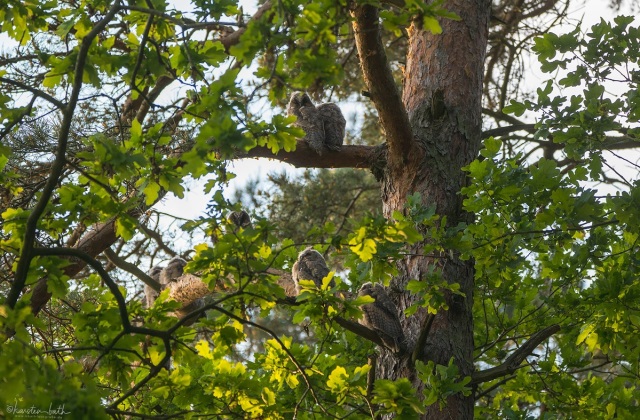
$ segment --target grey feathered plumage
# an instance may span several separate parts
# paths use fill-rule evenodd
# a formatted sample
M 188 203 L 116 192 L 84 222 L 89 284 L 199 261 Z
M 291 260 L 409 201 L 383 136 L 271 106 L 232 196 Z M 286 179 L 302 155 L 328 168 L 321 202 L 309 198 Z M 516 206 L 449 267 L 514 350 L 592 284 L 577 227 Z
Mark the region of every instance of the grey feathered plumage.
M 295 283 L 297 292 L 299 293 L 301 288 L 299 282 L 301 280 L 313 280 L 317 287 L 321 287 L 323 278 L 327 276 L 330 271 L 323 256 L 317 251 L 311 247 L 308 247 L 298 255 L 297 261 L 293 264 L 292 271 L 292 278 Z M 335 287 L 335 282 L 331 279 L 330 286 Z
M 339 151 L 344 140 L 345 134 L 346 121 L 339 107 L 333 103 L 325 103 L 315 106 L 308 95 L 303 92 L 295 92 L 291 95 L 287 110 L 287 114 L 297 116 L 296 125 L 305 131 L 305 137 L 303 138 L 314 151 L 320 155 L 322 154 L 324 147 L 334 151 Z
M 375 299 L 375 302 L 362 305 L 363 317 L 358 321 L 363 325 L 377 332 L 385 346 L 397 353 L 404 353 L 406 350 L 406 341 L 402 327 L 400 323 L 396 306 L 388 295 L 383 285 L 376 283 L 374 286 L 370 281 L 361 286 L 357 296 L 369 296 Z
M 245 228 L 250 227 L 252 223 L 249 215 L 246 211 L 242 210 L 240 211 L 236 211 L 230 212 L 227 218 L 232 223 L 238 228 Z

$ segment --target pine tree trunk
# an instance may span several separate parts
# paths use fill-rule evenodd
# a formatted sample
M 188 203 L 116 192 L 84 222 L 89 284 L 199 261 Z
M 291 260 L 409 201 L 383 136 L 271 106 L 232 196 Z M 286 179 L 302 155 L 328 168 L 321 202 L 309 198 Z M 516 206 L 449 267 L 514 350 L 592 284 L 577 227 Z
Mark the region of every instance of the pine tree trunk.
M 408 156 L 390 151 L 382 188 L 385 215 L 390 218 L 394 210 L 403 211 L 408 194 L 420 192 L 425 206 L 435 206 L 438 214 L 447 217 L 447 226 L 470 221 L 470 216 L 462 211 L 462 198 L 459 193 L 466 181 L 465 173 L 460 169 L 477 157 L 481 139 L 481 104 L 483 69 L 487 40 L 490 2 L 486 0 L 458 0 L 445 3 L 445 7 L 459 15 L 460 21 L 442 19 L 443 34 L 434 35 L 414 23 L 409 30 L 409 45 L 402 99 L 407 111 L 417 152 Z M 419 244 L 408 251 L 409 256 L 398 263 L 400 274 L 391 284 L 392 296 L 402 311 L 416 300 L 405 288 L 410 279 L 424 280 L 429 268 L 435 265 L 449 283 L 459 283 L 465 296 L 446 294 L 449 310 L 437 314 L 420 357 L 423 362 L 431 360 L 438 364 L 447 365 L 452 356 L 462 375 L 470 375 L 473 370 L 473 264 L 469 261 L 461 261 L 455 252 L 445 253 L 437 258 L 421 256 L 423 244 Z M 428 408 L 424 418 L 433 419 L 473 419 L 473 395 L 466 397 L 459 394 L 448 398 L 446 406 L 442 411 L 437 403 Z M 397 379 L 404 377 L 409 378 L 420 393 L 423 386 L 410 365 L 385 352 L 378 360 L 377 378 Z M 406 334 L 410 341 L 416 342 L 426 315 L 425 310 L 403 320 Z

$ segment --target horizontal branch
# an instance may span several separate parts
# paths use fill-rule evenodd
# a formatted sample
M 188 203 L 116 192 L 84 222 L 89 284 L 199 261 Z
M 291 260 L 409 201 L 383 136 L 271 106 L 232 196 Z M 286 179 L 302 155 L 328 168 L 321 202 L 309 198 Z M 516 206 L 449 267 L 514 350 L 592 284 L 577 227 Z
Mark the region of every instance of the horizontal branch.
M 132 5 L 126 5 L 122 7 L 125 10 L 129 10 L 155 16 L 170 22 L 184 29 L 199 29 L 214 26 L 241 26 L 238 22 L 226 21 L 213 21 L 197 22 L 190 19 L 181 19 L 170 15 L 160 10 L 153 9 Z
M 233 157 L 233 159 L 247 158 L 268 158 L 278 160 L 299 168 L 371 168 L 375 163 L 376 158 L 379 154 L 380 146 L 345 145 L 341 147 L 341 151 L 335 151 L 325 150 L 322 156 L 318 155 L 314 150 L 309 147 L 305 141 L 299 140 L 297 143 L 296 150 L 291 152 L 279 151 L 276 155 L 267 147 L 256 147 L 245 153 L 239 154 Z
M 529 133 L 535 133 L 535 124 L 515 124 L 510 126 L 499 127 L 483 131 L 482 136 L 483 139 L 493 136 L 500 136 L 512 133 L 518 131 L 525 131 Z
M 66 105 L 52 96 L 45 92 L 28 85 L 19 81 L 3 77 L 0 77 L 0 83 L 8 84 L 29 92 L 36 96 L 41 98 L 49 102 L 58 108 L 62 110 L 66 107 Z
M 537 346 L 561 329 L 559 325 L 555 324 L 544 329 L 534 334 L 519 348 L 510 355 L 503 363 L 498 366 L 474 373 L 472 376 L 471 384 L 478 384 L 489 381 L 512 374 L 517 370 L 525 359 L 530 356 Z
M 491 117 L 495 119 L 507 122 L 513 125 L 520 125 L 525 123 L 517 118 L 509 114 L 506 114 L 501 111 L 497 111 L 486 108 L 482 108 L 482 113 Z

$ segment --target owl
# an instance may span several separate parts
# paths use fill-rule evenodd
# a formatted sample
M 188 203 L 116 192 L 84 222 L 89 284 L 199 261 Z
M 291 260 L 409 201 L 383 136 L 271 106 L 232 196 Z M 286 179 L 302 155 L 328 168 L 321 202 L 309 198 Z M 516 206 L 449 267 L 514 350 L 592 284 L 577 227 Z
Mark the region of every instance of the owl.
M 245 229 L 251 227 L 252 223 L 251 219 L 249 215 L 246 211 L 243 210 L 239 211 L 234 211 L 230 212 L 227 216 L 227 221 L 233 225 L 227 227 L 231 229 L 225 229 L 224 232 L 228 233 L 230 231 L 235 233 L 241 228 Z M 211 235 L 211 239 L 214 245 L 218 243 L 221 235 L 223 235 L 223 230 L 216 226 Z
M 173 299 L 181 303 L 183 307 L 176 311 L 175 315 L 182 318 L 192 311 L 202 308 L 205 304 L 205 296 L 210 294 L 208 287 L 199 277 L 189 274 L 183 274 L 179 280 L 175 280 L 169 285 L 170 291 L 169 296 Z M 193 318 L 185 325 L 189 325 L 197 320 L 197 318 Z
M 381 284 L 377 283 L 374 285 L 368 281 L 359 288 L 358 296 L 369 296 L 375 299 L 375 302 L 362 305 L 363 317 L 358 321 L 363 325 L 377 332 L 385 345 L 387 347 L 396 353 L 403 354 L 406 350 L 406 342 L 403 330 L 400 323 L 396 307 Z
M 243 210 L 239 211 L 234 211 L 230 213 L 226 218 L 237 227 L 234 231 L 237 231 L 237 228 L 245 228 L 250 227 L 252 223 L 249 215 L 246 211 Z
M 298 295 L 301 291 L 300 280 L 312 280 L 317 287 L 321 287 L 323 278 L 327 276 L 330 270 L 328 268 L 324 258 L 320 253 L 311 247 L 308 247 L 298 255 L 297 261 L 293 264 L 292 271 L 292 278 L 296 286 L 296 291 Z M 332 279 L 329 287 L 334 287 L 335 283 Z
M 346 121 L 339 107 L 333 103 L 326 103 L 320 104 L 316 107 L 306 93 L 302 92 L 294 92 L 291 96 L 287 109 L 288 116 L 295 115 L 297 118 L 296 125 L 305 131 L 305 135 L 304 139 L 311 148 L 321 156 L 324 147 L 334 151 L 339 151 L 344 140 L 345 134 Z
M 166 267 L 162 269 L 160 273 L 159 280 L 160 284 L 164 287 L 181 276 L 182 276 L 184 272 L 184 268 L 187 263 L 184 259 L 176 256 L 169 261 Z
M 144 288 L 146 308 L 148 308 L 152 306 L 154 302 L 157 298 L 159 294 L 158 292 L 148 285 L 145 284 Z M 162 267 L 158 266 L 153 266 L 147 274 L 154 280 L 159 282 L 160 276 L 161 270 L 162 272 Z

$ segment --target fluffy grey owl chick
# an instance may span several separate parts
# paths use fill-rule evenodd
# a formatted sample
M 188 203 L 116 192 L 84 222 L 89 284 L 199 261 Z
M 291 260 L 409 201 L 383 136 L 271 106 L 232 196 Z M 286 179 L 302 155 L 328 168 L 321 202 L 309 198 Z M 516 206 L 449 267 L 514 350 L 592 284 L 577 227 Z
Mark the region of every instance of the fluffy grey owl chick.
M 184 271 L 187 261 L 181 258 L 176 256 L 169 261 L 166 267 L 162 270 L 160 274 L 159 279 L 160 284 L 164 287 L 176 279 L 183 275 Z
M 237 227 L 234 231 L 237 231 L 237 228 L 245 228 L 250 227 L 252 223 L 249 215 L 246 211 L 243 210 L 239 211 L 234 211 L 230 213 L 226 218 L 231 222 Z
M 146 308 L 150 308 L 158 297 L 159 293 L 149 286 L 145 284 L 144 288 Z M 163 268 L 159 266 L 153 266 L 147 274 L 154 280 L 159 282 L 160 274 Z
M 315 106 L 308 95 L 303 92 L 295 92 L 291 95 L 287 110 L 288 116 L 295 115 L 297 118 L 296 125 L 304 130 L 306 135 L 304 139 L 314 151 L 321 155 L 324 147 L 334 151 L 339 151 L 345 136 L 345 131 L 346 121 L 339 107 L 333 103 L 325 103 Z
M 377 332 L 385 345 L 396 353 L 403 354 L 406 350 L 406 341 L 398 316 L 396 307 L 381 284 L 377 283 L 374 285 L 368 281 L 359 288 L 358 296 L 370 296 L 376 301 L 362 306 L 363 318 L 359 320 L 359 323 Z
M 308 247 L 298 255 L 297 261 L 293 264 L 292 271 L 292 278 L 296 286 L 296 291 L 299 295 L 301 288 L 299 282 L 301 280 L 312 280 L 319 288 L 322 284 L 322 279 L 327 276 L 330 270 L 328 268 L 324 258 L 320 253 L 311 247 Z M 335 287 L 335 282 L 331 279 L 330 286 Z

